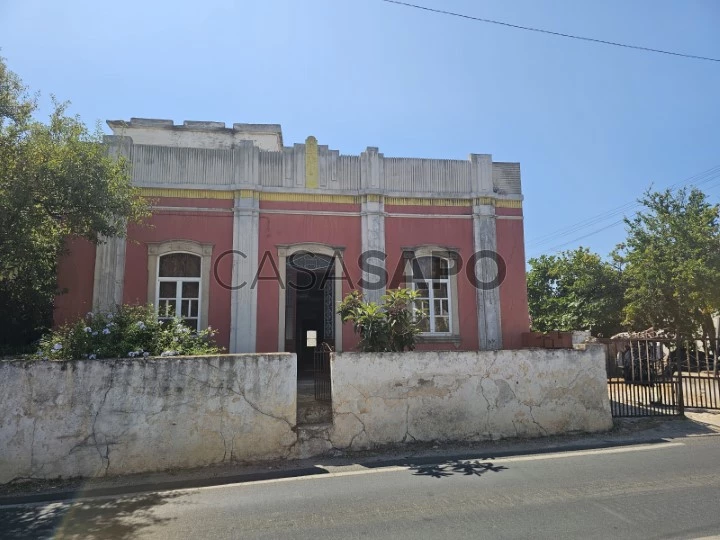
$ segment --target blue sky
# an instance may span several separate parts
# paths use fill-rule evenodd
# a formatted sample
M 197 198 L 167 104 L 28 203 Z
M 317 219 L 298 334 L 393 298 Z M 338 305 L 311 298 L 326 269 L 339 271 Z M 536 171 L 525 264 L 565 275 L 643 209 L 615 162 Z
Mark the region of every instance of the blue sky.
M 310 134 L 342 153 L 359 154 L 366 146 L 376 146 L 387 156 L 465 159 L 469 153 L 491 153 L 496 161 L 519 161 L 522 166 L 527 256 L 585 245 L 605 256 L 625 235 L 612 210 L 637 198 L 651 183 L 663 188 L 720 165 L 720 64 L 593 44 L 428 13 L 374 0 L 216 0 L 194 1 L 0 0 L 0 53 L 32 89 L 42 91 L 43 114 L 48 112 L 49 93 L 72 102 L 72 110 L 88 122 L 137 117 L 282 124 L 285 143 L 301 142 Z M 715 0 L 611 0 L 604 2 L 568 0 L 416 0 L 418 4 L 528 26 L 720 59 L 720 3 Z M 705 176 L 703 186 L 715 202 L 720 198 L 720 173 Z M 576 225 L 598 216 L 590 227 Z M 564 237 L 553 233 L 570 228 Z

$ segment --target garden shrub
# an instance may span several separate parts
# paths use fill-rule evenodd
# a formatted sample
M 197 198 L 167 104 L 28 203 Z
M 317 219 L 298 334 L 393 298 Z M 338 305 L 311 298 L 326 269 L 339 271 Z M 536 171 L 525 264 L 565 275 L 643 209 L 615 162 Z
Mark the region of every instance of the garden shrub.
M 213 337 L 217 331 L 210 328 L 197 332 L 187 327 L 180 318 L 159 321 L 154 306 L 135 306 L 125 305 L 105 313 L 90 313 L 73 323 L 62 326 L 41 338 L 37 357 L 41 359 L 56 360 L 111 358 L 215 354 L 223 350 L 215 344 Z
M 358 347 L 361 352 L 401 352 L 407 350 L 414 350 L 417 335 L 421 333 L 421 324 L 426 315 L 422 310 L 417 309 L 413 310 L 413 303 L 418 296 L 418 292 L 408 289 L 388 290 L 381 298 L 383 303 L 365 302 L 362 294 L 358 291 L 354 291 L 345 297 L 338 310 L 344 322 L 352 322 L 356 333 L 361 337 Z

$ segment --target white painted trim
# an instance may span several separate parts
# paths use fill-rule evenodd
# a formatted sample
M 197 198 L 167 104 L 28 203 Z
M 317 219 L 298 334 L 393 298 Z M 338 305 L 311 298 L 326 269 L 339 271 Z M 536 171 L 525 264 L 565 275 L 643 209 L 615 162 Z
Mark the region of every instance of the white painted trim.
M 426 214 L 404 213 L 386 213 L 384 216 L 394 218 L 402 218 L 441 219 L 472 219 L 472 215 L 468 214 Z
M 257 331 L 257 286 L 253 287 L 253 281 L 258 268 L 259 234 L 259 201 L 253 198 L 235 198 L 234 203 L 232 276 L 231 305 L 230 353 L 252 353 L 256 351 Z
M 287 210 L 265 209 L 261 209 L 259 214 L 271 214 L 294 215 L 307 215 L 328 216 L 351 217 L 360 217 L 362 213 L 358 212 L 326 211 L 298 210 Z
M 148 257 L 148 302 L 153 304 L 158 311 L 157 299 L 159 278 L 159 261 L 161 256 L 173 253 L 187 253 L 201 257 L 200 295 L 199 310 L 199 329 L 207 329 L 209 308 L 209 293 L 211 266 L 211 260 L 213 248 L 213 244 L 200 243 L 188 240 L 171 240 L 164 242 L 147 243 Z
M 320 211 L 304 210 L 289 210 L 261 209 L 260 214 L 302 215 L 332 216 L 347 217 L 361 217 L 369 214 L 365 212 Z M 446 219 L 472 219 L 472 214 L 436 214 L 396 213 L 384 212 L 382 213 L 372 213 L 369 215 L 382 215 L 383 217 L 398 218 Z M 515 216 L 508 216 L 509 219 L 515 218 Z
M 156 280 L 156 298 L 154 304 L 159 314 L 160 294 L 160 287 L 161 283 L 173 283 L 175 286 L 175 316 L 184 316 L 182 313 L 182 300 L 197 300 L 198 304 L 198 314 L 195 331 L 201 330 L 201 324 L 202 317 L 201 310 L 203 303 L 204 296 L 202 288 L 202 276 L 199 278 L 177 277 L 160 277 L 158 276 Z M 182 295 L 182 283 L 199 283 L 198 299 L 182 297 Z
M 450 326 L 450 332 L 424 332 L 420 334 L 421 337 L 444 338 L 460 338 L 460 326 L 458 292 L 458 281 L 457 274 L 453 274 L 447 279 L 439 280 L 448 283 L 449 298 Z M 410 248 L 403 248 L 403 253 L 412 252 L 414 258 L 427 257 L 435 256 L 453 261 L 453 264 L 457 264 L 457 250 L 451 248 L 434 245 L 423 245 Z M 405 259 L 405 285 L 411 284 L 413 289 L 415 288 L 412 270 L 412 259 Z
M 488 291 L 478 287 L 476 289 L 479 350 L 495 350 L 502 349 L 502 334 L 499 286 Z M 473 240 L 475 253 L 485 250 L 495 252 L 497 251 L 496 219 L 495 210 L 491 205 L 476 205 L 473 210 Z M 497 271 L 496 265 L 484 257 L 476 263 L 476 268 L 471 270 L 476 273 L 479 268 L 482 281 L 492 281 Z
M 363 254 L 374 251 L 386 254 L 385 223 L 384 203 L 380 201 L 371 201 L 367 200 L 362 202 L 361 209 L 361 250 Z M 386 290 L 385 283 L 382 288 L 378 289 L 363 288 L 363 294 L 365 301 L 379 303 Z M 371 283 L 371 275 L 369 271 L 371 261 L 367 260 L 361 269 L 364 282 Z M 373 257 L 374 266 L 386 270 L 386 263 L 385 259 Z M 373 155 L 370 151 L 367 165 L 373 169 Z
M 260 209 L 259 214 L 300 215 L 332 216 L 345 217 L 361 217 L 363 213 L 359 212 L 296 210 Z M 389 218 L 450 219 L 472 219 L 472 214 L 435 214 L 403 213 L 383 212 L 384 217 Z M 152 210 L 175 212 L 196 212 L 215 213 L 232 214 L 234 209 L 223 208 L 186 207 L 153 206 Z M 496 219 L 507 220 L 523 220 L 524 216 L 504 215 L 496 215 Z

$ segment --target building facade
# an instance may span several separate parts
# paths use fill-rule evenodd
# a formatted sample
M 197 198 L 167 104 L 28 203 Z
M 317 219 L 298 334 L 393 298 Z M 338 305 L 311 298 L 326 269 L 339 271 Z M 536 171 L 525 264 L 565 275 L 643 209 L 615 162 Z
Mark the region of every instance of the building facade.
M 97 245 L 81 240 L 69 242 L 70 254 L 59 262 L 59 284 L 69 292 L 56 298 L 56 324 L 93 310 L 103 310 L 122 303 L 153 303 L 163 315 L 181 314 L 192 327 L 218 329 L 218 342 L 232 352 L 303 351 L 309 331 L 339 350 L 352 350 L 357 341 L 349 324 L 343 324 L 336 312 L 337 305 L 351 290 L 361 290 L 368 299 L 377 301 L 386 289 L 407 286 L 420 291 L 419 305 L 428 315 L 418 349 L 463 350 L 520 348 L 522 333 L 529 331 L 519 163 L 494 163 L 490 155 L 473 154 L 466 160 L 388 158 L 371 146 L 359 155 L 342 155 L 310 137 L 304 143 L 284 147 L 280 126 L 185 121 L 181 126 L 167 120 L 108 121 L 114 135 L 105 138 L 111 152 L 130 161 L 133 181 L 152 202 L 152 218 L 140 225 L 129 225 L 126 238 L 110 238 Z

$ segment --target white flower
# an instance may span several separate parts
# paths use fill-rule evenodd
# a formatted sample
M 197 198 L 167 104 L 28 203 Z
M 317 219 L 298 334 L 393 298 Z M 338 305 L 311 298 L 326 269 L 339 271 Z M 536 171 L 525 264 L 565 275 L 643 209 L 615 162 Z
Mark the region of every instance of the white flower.
M 92 311 L 91 313 L 91 311 L 86 314 L 87 319 L 88 318 L 92 318 L 94 315 Z
M 95 360 L 97 357 L 98 356 L 94 353 L 90 354 L 89 353 L 88 359 L 93 360 Z
M 84 330 L 87 334 L 88 333 L 92 332 L 92 328 L 90 327 L 85 327 Z
M 61 343 L 57 343 L 53 346 L 53 350 L 56 351 L 58 351 L 62 349 L 63 348 Z
M 93 331 L 92 334 L 92 336 L 97 336 L 98 334 L 98 332 L 97 331 Z
M 137 327 L 141 330 L 144 330 L 146 327 L 145 323 L 143 321 L 139 321 L 136 323 Z
M 143 352 L 143 357 L 145 358 L 149 357 L 150 353 L 149 355 L 149 352 Z
M 113 319 L 113 315 L 112 313 L 108 313 L 107 316 L 107 318 L 111 320 Z
M 131 350 L 128 354 L 128 357 L 132 358 L 136 356 L 137 354 L 136 352 L 132 351 Z
M 108 328 L 104 328 L 106 329 L 103 329 L 102 333 L 106 335 L 110 333 L 110 329 Z

